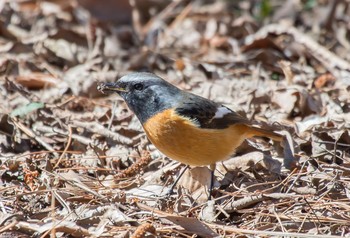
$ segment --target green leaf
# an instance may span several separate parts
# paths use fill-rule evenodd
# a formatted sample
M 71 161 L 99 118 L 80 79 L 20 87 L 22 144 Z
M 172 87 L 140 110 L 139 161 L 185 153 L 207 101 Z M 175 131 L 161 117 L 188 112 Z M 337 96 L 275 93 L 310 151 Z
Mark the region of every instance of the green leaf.
M 272 8 L 271 4 L 269 0 L 263 0 L 261 3 L 260 15 L 263 19 L 264 18 L 268 16 L 272 13 Z
M 318 3 L 317 2 L 316 0 L 307 0 L 304 5 L 303 8 L 308 11 L 314 9 L 314 7 L 316 7 Z
M 28 104 L 27 104 L 23 106 L 17 108 L 13 110 L 10 114 L 11 117 L 15 117 L 17 116 L 22 117 L 30 113 L 31 112 L 38 110 L 36 109 L 44 108 L 45 104 L 43 103 L 33 102 Z

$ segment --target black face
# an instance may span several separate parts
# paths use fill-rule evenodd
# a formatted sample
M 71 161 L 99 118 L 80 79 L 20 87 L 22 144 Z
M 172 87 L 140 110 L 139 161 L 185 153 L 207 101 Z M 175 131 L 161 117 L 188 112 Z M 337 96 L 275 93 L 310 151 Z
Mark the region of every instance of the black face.
M 170 108 L 175 107 L 178 102 L 178 98 L 181 97 L 181 90 L 157 76 L 153 74 L 149 73 L 135 73 L 124 76 L 115 83 L 113 84 L 109 84 L 105 88 L 109 91 L 116 91 L 126 102 L 130 108 L 136 115 L 142 123 L 146 122 L 149 118 L 158 113 L 166 109 Z

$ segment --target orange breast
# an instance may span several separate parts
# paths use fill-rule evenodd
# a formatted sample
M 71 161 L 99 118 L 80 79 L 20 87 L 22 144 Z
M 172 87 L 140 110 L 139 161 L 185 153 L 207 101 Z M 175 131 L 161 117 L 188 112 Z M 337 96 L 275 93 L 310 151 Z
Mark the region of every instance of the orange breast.
M 207 129 L 199 128 L 192 122 L 185 118 L 178 115 L 172 110 L 168 109 L 156 115 L 143 124 L 143 126 L 149 139 L 161 152 L 170 158 L 189 165 L 199 166 L 210 165 L 216 162 L 224 160 L 234 153 L 234 150 L 250 135 L 247 135 L 247 127 L 244 125 L 237 124 L 225 129 Z

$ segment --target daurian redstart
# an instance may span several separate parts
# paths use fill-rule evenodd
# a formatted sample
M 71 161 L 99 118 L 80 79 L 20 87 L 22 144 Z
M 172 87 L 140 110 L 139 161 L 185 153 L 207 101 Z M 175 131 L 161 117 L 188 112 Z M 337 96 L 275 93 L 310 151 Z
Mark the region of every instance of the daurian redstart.
M 234 153 L 236 148 L 246 139 L 255 136 L 266 137 L 274 140 L 281 141 L 282 136 L 273 132 L 253 126 L 249 120 L 226 107 L 207 99 L 182 90 L 162 79 L 154 74 L 141 72 L 143 73 L 134 73 L 121 77 L 116 83 L 106 83 L 99 85 L 99 89 L 103 92 L 117 92 L 125 101 L 129 107 L 139 119 L 149 139 L 162 153 L 170 158 L 178 161 L 187 165 L 198 166 L 204 166 L 209 165 L 213 173 L 216 162 L 226 160 Z M 211 181 L 210 192 L 211 192 L 212 183 Z

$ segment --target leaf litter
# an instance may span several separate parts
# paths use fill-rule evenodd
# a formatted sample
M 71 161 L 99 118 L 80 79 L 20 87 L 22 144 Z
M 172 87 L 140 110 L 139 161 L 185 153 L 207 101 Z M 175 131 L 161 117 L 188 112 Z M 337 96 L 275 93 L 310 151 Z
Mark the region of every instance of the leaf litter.
M 165 1 L 158 3 L 151 1 L 85 1 L 29 1 L 2 1 L 0 5 L 0 135 L 1 183 L 0 216 L 2 237 L 52 236 L 63 237 L 187 237 L 195 235 L 203 237 L 254 237 L 258 236 L 311 237 L 350 236 L 350 54 L 349 1 L 343 1 L 237 1 Z M 168 190 L 183 166 L 162 155 L 147 139 L 139 122 L 117 95 L 104 96 L 97 89 L 98 82 L 110 82 L 129 72 L 146 70 L 156 73 L 179 87 L 224 104 L 252 120 L 261 122 L 263 126 L 280 131 L 286 136 L 283 144 L 273 143 L 257 137 L 244 142 L 230 159 L 218 164 L 215 174 L 213 201 L 206 201 L 210 174 L 207 167 L 191 168 L 180 181 L 174 195 L 167 195 Z

